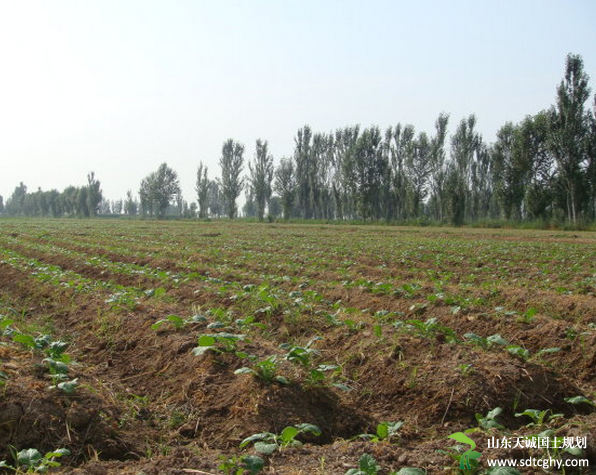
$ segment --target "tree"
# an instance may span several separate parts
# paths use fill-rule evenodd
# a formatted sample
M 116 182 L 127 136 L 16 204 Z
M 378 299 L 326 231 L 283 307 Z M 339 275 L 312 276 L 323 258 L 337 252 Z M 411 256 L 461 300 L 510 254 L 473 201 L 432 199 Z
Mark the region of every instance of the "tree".
M 407 175 L 405 171 L 405 162 L 408 156 L 412 154 L 412 149 L 415 136 L 415 128 L 411 125 L 402 126 L 400 123 L 394 128 L 389 128 L 385 134 L 385 146 L 390 159 L 391 171 L 390 177 L 391 183 L 392 205 L 391 215 L 398 220 L 403 220 L 406 216 L 406 204 L 407 190 L 409 185 Z
M 224 144 L 222 148 L 222 155 L 220 159 L 221 175 L 221 192 L 224 200 L 227 216 L 231 219 L 235 218 L 237 214 L 236 200 L 240 194 L 244 185 L 244 181 L 241 177 L 244 159 L 243 160 L 244 146 L 232 139 L 228 139 Z
M 491 158 L 493 165 L 493 179 L 496 195 L 504 217 L 508 220 L 513 219 L 518 220 L 522 218 L 522 205 L 531 167 L 528 157 L 524 150 L 523 138 L 521 129 L 508 122 L 497 132 L 497 140 L 491 150 Z
M 557 103 L 550 113 L 550 144 L 562 177 L 566 196 L 566 208 L 568 219 L 576 224 L 581 211 L 581 202 L 582 182 L 584 178 L 587 159 L 589 132 L 588 124 L 589 120 L 584 105 L 590 94 L 590 90 L 588 86 L 588 75 L 584 72 L 582 56 L 569 54 L 566 59 L 566 67 L 565 76 L 557 90 Z
M 427 193 L 427 186 L 429 178 L 433 168 L 432 153 L 432 145 L 426 133 L 421 132 L 413 142 L 409 153 L 405 161 L 405 168 L 408 179 L 411 199 L 410 201 L 411 215 L 416 218 L 420 218 L 420 210 Z
M 142 180 L 139 192 L 143 214 L 149 213 L 151 217 L 156 209 L 159 218 L 163 218 L 171 201 L 181 193 L 178 176 L 174 170 L 168 167 L 166 163 L 162 163 L 159 167 L 157 171 L 150 173 L 147 177 Z
M 103 198 L 101 189 L 100 188 L 100 182 L 95 178 L 95 174 L 92 170 L 87 176 L 88 183 L 87 187 L 86 198 L 86 206 L 87 210 L 85 216 L 96 216 L 98 211 L 99 205 Z
M 249 180 L 251 191 L 251 196 L 254 197 L 256 209 L 256 215 L 260 221 L 263 221 L 265 208 L 271 197 L 272 191 L 273 169 L 273 157 L 268 151 L 268 142 L 257 138 L 256 145 L 256 154 L 253 162 L 249 162 L 249 167 L 250 175 Z
M 363 131 L 355 145 L 350 151 L 344 163 L 345 171 L 355 197 L 358 215 L 365 220 L 370 218 L 379 219 L 382 214 L 380 208 L 380 192 L 388 166 L 385 154 L 383 152 L 383 145 L 380 131 L 377 126 Z
M 126 199 L 123 205 L 124 213 L 129 216 L 136 215 L 138 210 L 138 205 L 135 199 L 133 199 L 133 198 L 131 190 L 127 191 Z
M 0 194 L 0 214 L 3 214 L 4 210 L 4 205 L 3 198 Z
M 293 204 L 295 188 L 296 183 L 295 178 L 294 167 L 292 161 L 289 159 L 282 158 L 278 167 L 275 172 L 275 191 L 279 194 L 281 201 L 284 219 L 289 219 L 291 215 Z
M 210 182 L 208 178 L 208 167 L 204 166 L 201 161 L 197 170 L 197 176 L 195 189 L 197 193 L 197 199 L 199 207 L 199 218 L 204 219 L 208 218 L 209 196 L 209 190 Z
M 210 180 L 208 190 L 209 188 L 209 197 L 208 201 L 209 205 L 209 214 L 212 216 L 218 217 L 222 216 L 224 207 L 223 204 L 223 197 L 220 189 L 220 185 L 217 180 Z

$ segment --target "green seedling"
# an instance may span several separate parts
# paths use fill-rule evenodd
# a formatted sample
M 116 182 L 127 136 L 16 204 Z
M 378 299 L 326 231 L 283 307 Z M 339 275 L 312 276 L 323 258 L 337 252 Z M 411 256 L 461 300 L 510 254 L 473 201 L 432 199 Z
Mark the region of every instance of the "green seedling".
M 254 447 L 257 452 L 267 455 L 271 454 L 276 450 L 281 450 L 287 447 L 301 447 L 303 443 L 296 439 L 299 434 L 310 433 L 315 436 L 319 436 L 323 433 L 318 427 L 312 424 L 304 423 L 293 426 L 289 426 L 283 429 L 279 435 L 268 432 L 254 434 L 241 441 L 240 448 L 243 448 L 254 442 Z
M 596 407 L 596 403 L 593 401 L 585 397 L 580 395 L 580 396 L 569 397 L 564 399 L 564 401 L 570 404 L 574 405 L 578 405 L 585 404 L 590 405 Z
M 526 425 L 526 427 L 539 426 L 554 419 L 565 416 L 561 413 L 553 414 L 550 409 L 543 410 L 531 409 L 527 409 L 522 412 L 515 414 L 515 417 L 520 417 L 524 416 L 529 417 L 532 421 L 531 423 Z M 548 414 L 551 413 L 551 415 Z
M 381 468 L 376 461 L 371 455 L 367 454 L 363 454 L 360 458 L 358 462 L 358 468 L 352 468 L 345 472 L 345 475 L 377 475 L 381 469 Z
M 505 348 L 507 352 L 523 361 L 527 361 L 530 357 L 530 351 L 518 345 L 509 345 L 505 347 Z
M 49 469 L 61 466 L 61 464 L 55 460 L 61 457 L 70 455 L 70 451 L 63 448 L 48 452 L 44 456 L 36 449 L 31 448 L 20 451 L 16 454 L 12 453 L 15 460 L 15 466 L 11 466 L 4 461 L 0 461 L 0 468 L 6 468 L 14 470 L 17 473 L 47 473 Z
M 238 374 L 252 374 L 256 377 L 268 383 L 277 382 L 284 385 L 289 383 L 285 377 L 276 374 L 278 366 L 277 359 L 277 355 L 273 355 L 261 361 L 255 361 L 257 358 L 251 355 L 246 356 L 253 361 L 253 367 L 243 367 L 238 369 L 233 373 Z
M 496 421 L 496 419 L 502 412 L 501 407 L 497 407 L 492 410 L 488 412 L 486 416 L 476 413 L 475 416 L 476 419 L 480 428 L 485 430 L 494 429 L 503 430 L 505 427 Z
M 218 467 L 225 475 L 243 475 L 247 470 L 252 475 L 258 474 L 264 468 L 264 461 L 261 457 L 248 455 L 239 457 L 235 456 L 230 457 L 220 456 L 219 457 L 222 462 Z
M 246 335 L 242 334 L 233 334 L 225 332 L 210 334 L 203 334 L 198 337 L 198 346 L 193 349 L 192 353 L 197 356 L 201 356 L 208 351 L 212 351 L 218 353 L 232 353 L 236 352 L 238 342 L 245 339 Z
M 206 317 L 199 315 L 194 315 L 188 318 L 184 318 L 176 315 L 168 315 L 168 316 L 155 322 L 150 329 L 157 330 L 165 324 L 171 324 L 176 329 L 181 329 L 190 324 L 197 323 L 202 323 L 207 321 Z
M 488 350 L 496 346 L 505 346 L 509 344 L 509 342 L 503 338 L 502 338 L 500 334 L 495 334 L 488 337 L 483 337 L 471 332 L 464 334 L 465 341 L 480 347 L 485 350 Z
M 383 441 L 390 442 L 393 438 L 397 436 L 399 431 L 404 423 L 402 421 L 398 421 L 394 422 L 382 422 L 377 425 L 375 434 L 361 434 L 356 437 L 366 439 L 372 442 L 379 442 Z

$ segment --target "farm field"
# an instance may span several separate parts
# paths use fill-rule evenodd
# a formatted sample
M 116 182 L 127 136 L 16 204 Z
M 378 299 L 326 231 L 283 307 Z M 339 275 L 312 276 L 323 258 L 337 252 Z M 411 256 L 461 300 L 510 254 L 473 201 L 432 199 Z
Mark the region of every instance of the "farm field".
M 362 465 L 354 474 L 488 474 L 488 459 L 588 459 L 590 468 L 567 468 L 553 473 L 594 473 L 596 461 L 596 234 L 578 232 L 239 223 L 81 220 L 1 220 L 0 225 L 0 459 L 24 472 L 57 462 L 51 473 L 94 474 L 228 474 L 341 475 Z M 550 438 L 587 438 L 584 450 L 555 450 L 535 447 L 488 448 L 487 439 L 538 436 Z M 467 449 L 448 436 L 465 430 L 482 456 L 468 469 L 459 469 L 461 453 Z M 35 448 L 46 460 L 24 454 L 18 464 L 11 453 Z M 364 453 L 374 458 L 378 467 L 365 467 Z M 547 473 L 538 467 L 514 473 Z M 51 455 L 56 449 L 68 449 L 66 456 Z

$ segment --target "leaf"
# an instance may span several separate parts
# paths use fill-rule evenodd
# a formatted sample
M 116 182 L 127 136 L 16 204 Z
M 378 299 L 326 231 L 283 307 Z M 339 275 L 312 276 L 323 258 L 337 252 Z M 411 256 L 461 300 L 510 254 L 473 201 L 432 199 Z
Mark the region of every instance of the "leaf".
M 359 469 L 367 475 L 375 475 L 381 468 L 376 461 L 371 455 L 367 454 L 363 454 L 359 460 Z
M 295 427 L 301 431 L 299 432 L 309 432 L 316 436 L 320 436 L 322 433 L 321 429 L 317 426 L 309 423 L 300 423 L 302 424 L 297 424 Z
M 66 382 L 62 382 L 57 385 L 57 388 L 61 390 L 67 394 L 73 394 L 76 389 L 78 386 L 78 379 L 76 378 L 74 379 Z
M 213 322 L 208 325 L 207 324 L 207 329 L 218 329 L 225 328 L 225 326 L 223 323 L 219 322 Z
M 594 406 L 595 404 L 594 402 L 585 397 L 580 395 L 581 396 L 569 397 L 564 399 L 565 402 L 575 405 L 584 404 L 588 404 Z
M 47 452 L 44 457 L 46 459 L 54 458 L 58 458 L 63 456 L 67 456 L 71 454 L 70 450 L 63 448 L 59 448 L 61 449 L 55 449 L 57 450 L 51 452 Z
M 199 347 L 195 347 L 192 351 L 192 354 L 196 356 L 200 356 L 207 352 L 208 351 L 216 351 L 216 348 L 213 346 L 197 346 Z
M 381 439 L 386 439 L 389 435 L 388 423 L 384 422 L 386 423 L 381 423 L 377 425 L 376 432 L 377 436 Z
M 289 383 L 288 379 L 282 376 L 276 376 L 275 379 L 277 382 L 283 385 L 288 385 Z
M 252 368 L 246 367 L 242 367 L 234 371 L 234 374 L 238 375 L 243 374 L 256 374 L 256 373 Z
M 27 335 L 19 333 L 15 333 L 12 337 L 15 342 L 19 343 L 24 346 L 32 349 L 36 347 L 35 340 L 34 338 L 29 335 Z
M 493 419 L 500 415 L 502 412 L 502 408 L 498 407 L 495 407 L 494 409 L 488 412 L 486 418 L 489 419 Z
M 17 463 L 20 465 L 33 466 L 37 464 L 43 458 L 40 452 L 36 449 L 26 449 L 18 452 L 17 457 Z
M 262 433 L 257 433 L 250 436 L 246 438 L 241 442 L 239 447 L 242 448 L 246 447 L 246 446 L 252 442 L 266 440 L 274 440 L 275 436 L 275 435 L 269 432 L 264 432 Z
M 487 341 L 491 344 L 495 344 L 504 346 L 509 344 L 509 342 L 503 338 L 502 338 L 500 334 L 495 334 L 488 337 L 487 336 Z
M 210 347 L 215 345 L 216 344 L 216 340 L 213 336 L 209 335 L 200 335 L 198 339 L 198 345 L 201 347 Z
M 461 443 L 463 443 L 471 446 L 474 447 L 476 446 L 475 442 L 463 433 L 461 432 L 457 432 L 448 436 L 448 438 L 451 438 Z
M 398 475 L 424 475 L 426 474 L 426 470 L 420 468 L 410 467 L 403 467 L 395 474 Z
M 277 449 L 277 445 L 274 443 L 256 442 L 254 445 L 255 450 L 260 453 L 267 455 L 271 454 Z
M 264 461 L 261 457 L 248 455 L 249 456 L 243 456 L 241 459 L 245 469 L 249 471 L 251 475 L 255 475 L 264 468 Z
M 294 439 L 300 432 L 301 431 L 297 428 L 292 426 L 287 426 L 289 427 L 284 428 L 280 435 L 280 438 L 283 444 L 286 445 Z

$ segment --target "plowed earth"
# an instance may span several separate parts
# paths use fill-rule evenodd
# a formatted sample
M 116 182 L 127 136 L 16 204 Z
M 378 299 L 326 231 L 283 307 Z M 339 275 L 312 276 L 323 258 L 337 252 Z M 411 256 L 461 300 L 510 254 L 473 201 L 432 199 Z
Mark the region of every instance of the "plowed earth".
M 423 468 L 428 474 L 463 473 L 448 452 L 457 453 L 449 434 L 466 430 L 482 454 L 477 474 L 487 469 L 487 459 L 547 457 L 544 449 L 488 449 L 487 438 L 528 436 L 552 429 L 552 437 L 587 437 L 587 447 L 580 456 L 596 467 L 596 413 L 591 403 L 572 404 L 565 399 L 578 396 L 596 400 L 596 235 L 583 233 L 264 224 L 116 221 L 4 221 L 0 221 L 0 316 L 0 383 L 0 459 L 14 465 L 12 453 L 33 447 L 43 453 L 64 447 L 71 452 L 52 473 L 93 474 L 220 474 L 222 459 L 256 454 L 252 445 L 240 449 L 241 440 L 260 431 L 278 434 L 287 426 L 308 423 L 318 425 L 322 435 L 300 434 L 302 446 L 280 448 L 265 458 L 264 474 L 344 474 L 365 452 L 375 457 L 383 475 L 408 467 Z M 15 333 L 68 342 L 68 380 L 76 378 L 79 386 L 70 394 L 55 387 L 44 348 L 32 348 L 14 340 Z M 287 385 L 234 371 L 277 354 L 275 374 L 287 379 Z M 200 334 L 243 334 L 230 352 L 217 342 L 217 350 L 194 355 Z M 389 440 L 370 441 L 379 423 L 402 421 L 404 426 Z M 286 356 L 293 345 L 310 350 L 308 365 L 300 365 Z M 498 428 L 483 427 L 477 419 L 499 406 Z M 549 410 L 539 425 L 518 414 L 527 409 Z M 326 364 L 323 379 L 313 378 L 312 370 Z M 490 343 L 487 337 L 496 335 L 508 343 Z M 593 473 L 586 469 L 568 469 L 566 473 Z M 536 467 L 521 473 L 545 473 Z

